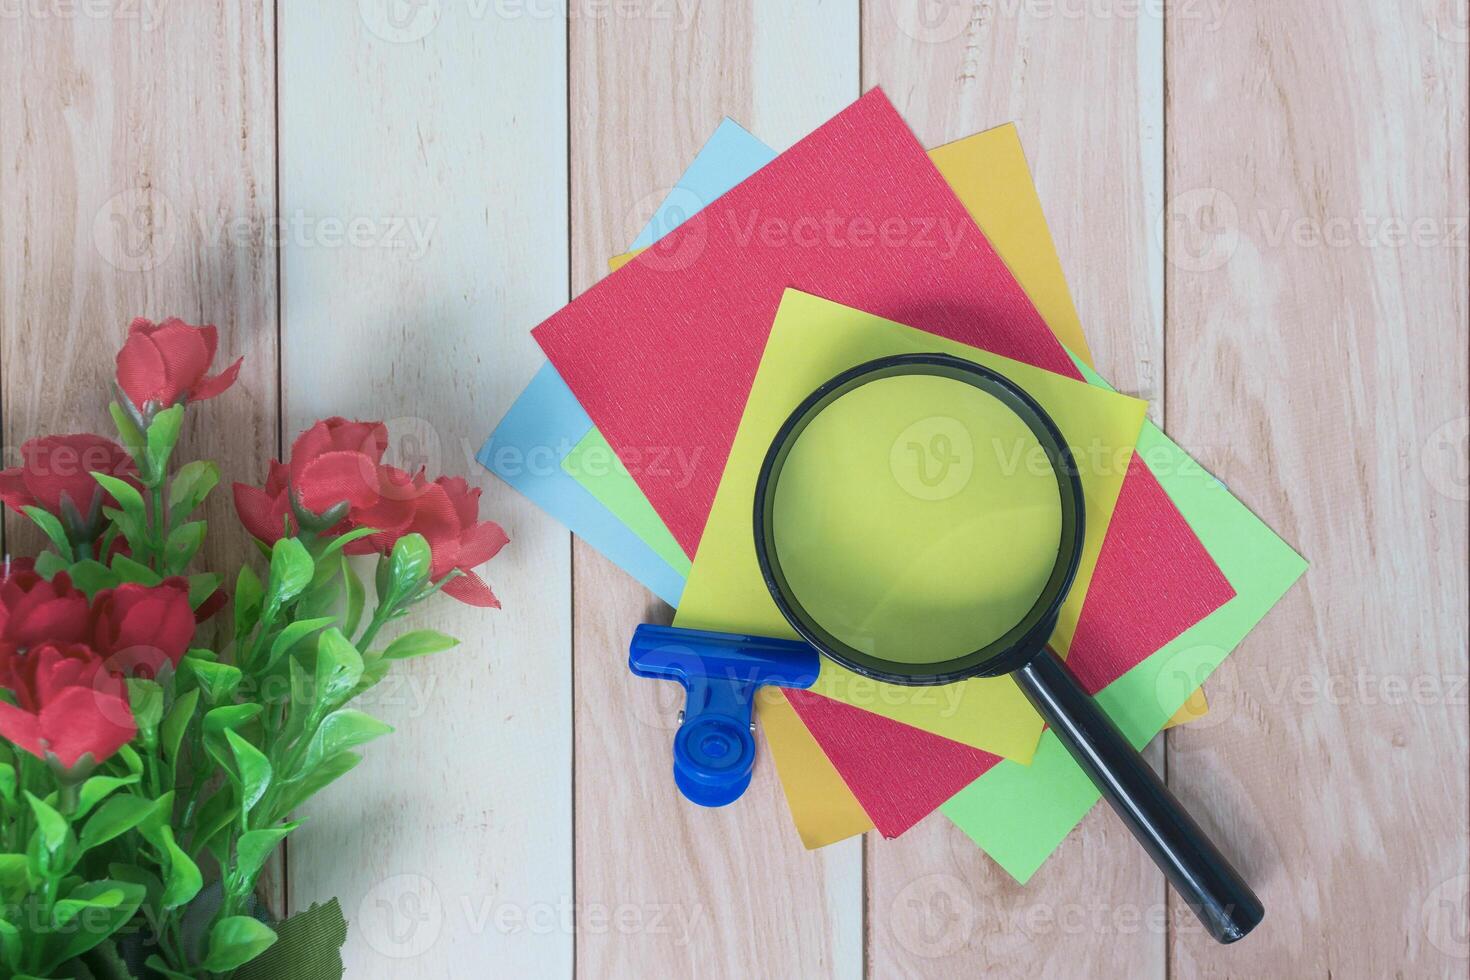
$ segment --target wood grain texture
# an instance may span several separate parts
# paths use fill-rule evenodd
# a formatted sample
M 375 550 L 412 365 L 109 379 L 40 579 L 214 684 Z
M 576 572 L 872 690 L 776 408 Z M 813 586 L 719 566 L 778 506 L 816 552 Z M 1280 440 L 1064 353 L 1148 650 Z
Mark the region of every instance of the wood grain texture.
M 1161 258 L 1150 231 L 1150 204 L 1161 196 L 1162 22 L 1146 13 L 1105 18 L 1070 16 L 1064 4 L 896 4 L 874 0 L 863 5 L 863 86 L 881 85 L 925 145 L 933 146 L 1009 121 L 1016 121 L 1098 369 L 1122 390 L 1151 400 L 1154 420 L 1161 420 L 1163 346 Z M 1107 976 L 1127 962 L 1129 977 L 1164 976 L 1166 952 L 1164 881 L 1111 813 L 1097 807 L 1043 869 L 1023 888 L 989 860 L 960 831 L 937 813 L 897 841 L 868 841 L 870 961 L 873 976 Z M 1147 752 L 1151 763 L 1161 768 L 1163 748 L 1161 739 Z
M 412 621 L 462 638 L 459 649 L 403 664 L 366 708 L 397 727 L 395 734 L 368 747 L 365 763 L 310 805 L 289 856 L 292 907 L 337 895 L 353 927 L 346 958 L 349 977 L 567 976 L 573 956 L 569 535 L 477 465 L 472 455 L 542 359 L 526 331 L 567 300 L 565 23 L 534 5 L 345 3 L 284 6 L 281 35 L 281 210 L 292 226 L 282 252 L 284 414 L 288 438 L 316 418 L 333 414 L 386 419 L 395 443 L 388 457 L 408 469 L 463 474 L 485 490 L 481 513 L 504 524 L 512 543 L 483 571 L 504 604 L 503 612 L 471 609 L 446 599 L 416 611 Z
M 1237 949 L 1220 950 L 1196 932 L 1175 931 L 1170 972 L 1180 976 L 1464 977 L 1470 955 L 1467 828 L 1467 497 L 1467 65 L 1466 6 L 1459 4 L 1230 5 L 1213 25 L 1176 17 L 1168 24 L 1168 429 L 1187 447 L 1210 446 L 1214 472 L 1314 564 L 1304 579 L 1235 654 L 1225 675 L 1211 685 L 1212 723 L 1171 733 L 1170 782 L 1256 883 L 1268 912 L 1264 925 Z
M 277 451 L 276 255 L 267 243 L 275 209 L 274 5 L 259 2 L 222 5 L 11 5 L 0 23 L 0 358 L 5 466 L 19 464 L 21 443 L 34 436 L 82 431 L 114 435 L 106 406 L 113 396 L 114 355 L 133 316 L 176 317 L 220 328 L 219 365 L 242 354 L 246 360 L 238 384 L 222 398 L 190 407 L 176 459 L 212 458 L 219 461 L 225 480 L 263 481 L 266 460 Z M 236 521 L 228 489 L 215 492 L 205 511 L 210 528 L 200 567 L 235 568 L 254 550 Z M 5 514 L 6 548 L 16 554 L 35 554 L 43 542 L 29 521 Z M 262 893 L 280 910 L 283 884 L 268 879 Z
M 290 850 L 291 907 L 337 894 L 349 918 L 348 976 L 1120 976 L 1463 976 L 1470 961 L 1470 782 L 1467 318 L 1470 314 L 1470 11 L 1465 0 L 1339 5 L 1205 3 L 1113 4 L 821 0 L 732 3 L 572 0 L 564 17 L 555 4 L 376 0 L 280 5 L 255 3 L 0 4 L 0 425 L 6 465 L 32 434 L 105 428 L 111 356 L 133 314 L 214 322 L 246 368 L 234 392 L 194 409 L 182 452 L 219 458 L 228 478 L 260 482 L 266 460 L 313 418 L 334 413 L 391 420 L 396 462 L 470 476 L 513 542 L 485 571 L 507 608 L 490 614 L 441 602 L 416 622 L 464 637 L 460 650 L 411 664 L 366 707 L 399 728 L 311 808 Z M 541 361 L 528 329 L 605 273 L 724 114 L 781 149 L 873 85 L 882 85 L 926 146 L 1016 119 L 1099 368 L 1309 558 L 1314 568 L 1210 683 L 1211 715 L 1168 736 L 1168 779 L 1263 893 L 1269 917 L 1254 937 L 1227 950 L 1209 944 L 1111 814 L 1096 809 L 1027 887 L 1019 888 L 938 816 L 901 838 L 801 851 L 767 756 L 744 800 L 727 811 L 694 811 L 677 796 L 666 767 L 681 693 L 628 675 L 625 643 L 635 623 L 668 620 L 669 609 L 474 463 L 472 453 Z M 210 563 L 233 567 L 248 552 L 223 493 L 211 505 Z M 11 552 L 33 552 L 37 534 L 8 514 L 0 528 Z
M 577 817 L 578 975 L 591 978 L 683 975 L 861 977 L 863 970 L 861 854 L 856 841 L 817 852 L 804 852 L 790 823 L 769 756 L 758 758 L 755 781 L 739 803 L 725 810 L 699 810 L 682 800 L 669 776 L 672 737 L 683 695 L 675 686 L 635 679 L 626 668 L 628 638 L 639 621 L 667 621 L 671 612 L 580 541 L 575 552 L 576 813 Z M 579 293 L 606 274 L 606 258 L 624 250 L 723 115 L 730 115 L 779 148 L 814 127 L 857 96 L 857 7 L 828 3 L 699 4 L 688 22 L 652 14 L 660 5 L 631 5 L 646 16 L 573 20 L 571 39 L 573 289 Z

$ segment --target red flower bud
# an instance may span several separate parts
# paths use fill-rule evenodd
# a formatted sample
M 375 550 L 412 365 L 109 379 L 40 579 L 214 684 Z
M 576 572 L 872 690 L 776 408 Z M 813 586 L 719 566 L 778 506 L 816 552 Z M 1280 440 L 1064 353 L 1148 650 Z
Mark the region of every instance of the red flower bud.
M 94 649 L 106 659 L 109 669 L 131 676 L 154 677 L 165 662 L 177 665 L 189 648 L 195 635 L 196 618 L 189 602 L 188 582 L 180 577 L 172 577 L 153 587 L 130 583 L 98 592 L 94 597 L 91 612 L 91 641 Z
M 88 635 L 88 604 L 85 594 L 73 587 L 67 574 L 63 572 L 56 574 L 53 580 L 48 581 L 31 569 L 18 569 L 12 566 L 10 573 L 0 584 L 0 641 L 21 651 L 46 642 L 73 643 L 84 641 Z
M 136 735 L 136 727 L 128 701 L 125 681 L 106 670 L 102 659 L 86 645 L 45 643 L 23 654 L 0 643 L 0 684 L 14 693 L 16 704 L 0 702 L 0 735 L 41 760 L 53 754 L 64 768 L 72 768 L 87 754 L 96 762 L 103 762 Z
M 23 465 L 0 472 L 0 497 L 17 512 L 28 506 L 37 506 L 72 523 L 80 520 L 84 527 L 68 529 L 80 533 L 96 527 L 103 490 L 91 474 L 97 472 L 119 477 L 136 486 L 136 471 L 132 460 L 121 446 L 103 437 L 90 434 L 74 434 L 29 440 L 22 447 Z M 65 504 L 69 504 L 76 514 L 68 519 Z
M 203 401 L 220 395 L 236 381 L 244 358 L 240 358 L 218 375 L 207 375 L 217 349 L 217 331 L 213 325 L 193 326 L 176 317 L 156 324 L 144 318 L 137 318 L 130 324 L 127 339 L 116 358 L 116 383 L 141 412 L 151 402 L 160 408 L 166 408 L 181 400 Z

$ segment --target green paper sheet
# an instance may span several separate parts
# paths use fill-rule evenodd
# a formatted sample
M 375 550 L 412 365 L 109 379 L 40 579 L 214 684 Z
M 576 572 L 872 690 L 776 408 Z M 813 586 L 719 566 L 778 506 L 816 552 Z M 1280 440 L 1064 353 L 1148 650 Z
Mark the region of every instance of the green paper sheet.
M 1160 731 L 1190 695 L 1307 569 L 1307 563 L 1155 425 L 1145 422 L 1136 447 L 1237 592 L 1237 596 L 1099 693 L 1098 702 L 1135 746 L 1141 747 Z M 1072 760 L 1053 733 L 1046 732 L 1029 766 L 1003 761 L 943 805 L 940 810 L 1017 880 L 1025 883 L 1099 799 L 1098 791 Z M 1078 363 L 1090 383 L 1109 387 L 1093 370 Z
M 592 494 L 596 500 L 634 533 L 681 576 L 687 579 L 691 569 L 691 562 L 619 458 L 597 428 L 593 426 L 561 462 L 561 468 Z

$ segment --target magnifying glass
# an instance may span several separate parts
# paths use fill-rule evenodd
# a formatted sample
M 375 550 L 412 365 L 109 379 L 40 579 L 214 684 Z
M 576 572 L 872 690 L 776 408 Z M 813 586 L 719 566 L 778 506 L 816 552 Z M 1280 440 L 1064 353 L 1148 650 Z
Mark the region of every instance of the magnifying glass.
M 806 644 L 643 626 L 635 636 L 630 663 L 636 673 L 684 680 L 694 708 L 697 689 L 708 692 L 710 673 L 690 663 L 723 662 L 744 644 L 758 644 L 769 681 L 747 672 L 750 683 L 806 687 L 816 679 L 813 650 L 860 675 L 898 685 L 941 685 L 976 677 L 1010 676 L 1214 938 L 1224 944 L 1245 937 L 1264 917 L 1261 901 L 1048 645 L 1081 560 L 1084 537 L 1083 490 L 1071 452 L 1057 426 L 1036 401 L 1009 379 L 973 362 L 943 354 L 905 354 L 869 361 L 831 378 L 796 407 L 775 435 L 756 483 L 753 518 L 755 554 L 772 599 Z M 676 776 L 685 787 L 698 765 L 681 769 L 676 739 Z M 719 748 L 718 758 L 745 758 L 733 745 Z M 680 662 L 679 671 L 661 670 L 659 660 Z

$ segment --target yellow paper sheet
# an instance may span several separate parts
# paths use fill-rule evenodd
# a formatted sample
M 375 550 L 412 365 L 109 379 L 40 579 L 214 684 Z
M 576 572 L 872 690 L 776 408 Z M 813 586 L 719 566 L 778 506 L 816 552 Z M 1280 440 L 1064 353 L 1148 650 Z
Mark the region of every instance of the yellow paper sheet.
M 759 691 L 756 702 L 763 737 L 771 752 L 792 817 L 802 843 L 808 848 L 818 848 L 873 829 L 873 823 L 780 690 L 768 687 Z
M 779 425 L 812 390 L 841 371 L 881 356 L 915 352 L 941 352 L 968 359 L 1004 374 L 1033 396 L 1055 421 L 1074 452 L 1083 487 L 1086 531 L 1077 583 L 1063 607 L 1056 642 L 1070 639 L 1147 404 L 788 288 L 780 306 L 674 623 L 680 626 L 771 636 L 796 637 L 769 595 L 757 564 L 752 542 L 751 505 L 759 465 Z M 1009 678 L 979 678 L 948 686 L 920 688 L 884 684 L 859 676 L 824 658 L 814 691 L 892 719 L 1019 761 L 1029 760 L 1041 731 L 1041 720 Z M 863 494 L 861 485 L 847 491 Z

